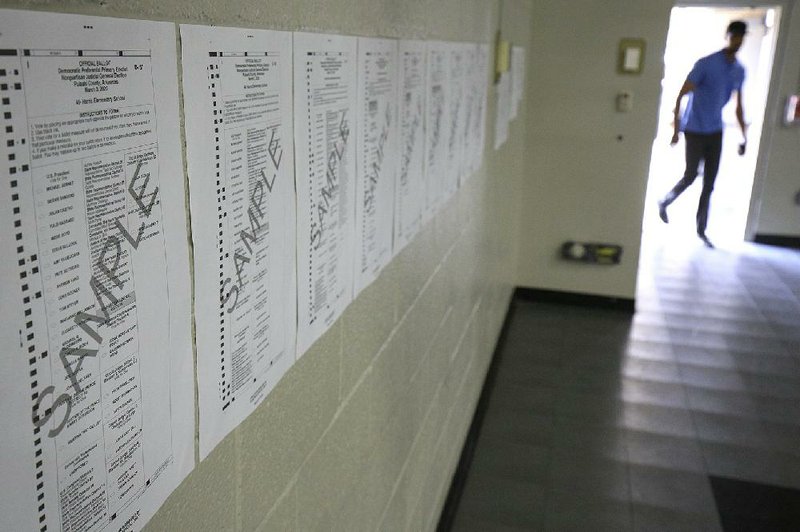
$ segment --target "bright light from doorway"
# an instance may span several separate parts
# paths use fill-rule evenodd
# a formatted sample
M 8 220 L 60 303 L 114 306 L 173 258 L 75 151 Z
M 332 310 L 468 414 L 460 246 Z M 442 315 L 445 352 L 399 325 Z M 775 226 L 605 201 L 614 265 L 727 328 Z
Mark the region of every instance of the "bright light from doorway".
M 730 21 L 740 19 L 748 23 L 748 34 L 737 56 L 747 72 L 743 89 L 745 116 L 749 124 L 747 153 L 742 157 L 736 154 L 741 135 L 735 116 L 735 104 L 733 99 L 723 111 L 724 126 L 722 159 L 712 199 L 707 235 L 719 246 L 735 245 L 743 241 L 751 199 L 751 195 L 776 41 L 776 30 L 780 8 L 675 7 L 672 12 L 665 56 L 665 76 L 662 82 L 662 99 L 660 107 L 658 132 L 653 146 L 643 229 L 644 247 L 660 242 L 678 240 L 700 244 L 695 235 L 695 216 L 703 175 L 669 208 L 670 224 L 665 226 L 657 216 L 656 202 L 683 176 L 685 146 L 682 140 L 676 147 L 670 147 L 674 102 L 680 88 L 696 60 L 725 46 L 725 30 Z

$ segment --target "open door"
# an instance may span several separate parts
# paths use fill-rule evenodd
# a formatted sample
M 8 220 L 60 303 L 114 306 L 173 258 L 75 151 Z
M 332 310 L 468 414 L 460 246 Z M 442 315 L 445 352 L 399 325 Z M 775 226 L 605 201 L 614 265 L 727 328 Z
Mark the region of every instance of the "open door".
M 674 148 L 669 145 L 672 136 L 674 103 L 680 88 L 696 60 L 725 47 L 726 27 L 733 20 L 744 20 L 748 25 L 748 32 L 737 57 L 747 70 L 743 88 L 745 119 L 749 125 L 747 153 L 739 157 L 737 150 L 741 135 L 735 116 L 735 103 L 733 98 L 723 111 L 724 125 L 722 158 L 712 198 L 707 233 L 713 242 L 720 247 L 733 246 L 744 240 L 767 98 L 776 44 L 780 7 L 729 8 L 728 7 L 694 7 L 676 7 L 672 11 L 665 55 L 665 76 L 662 82 L 662 99 L 659 111 L 659 126 L 652 152 L 643 225 L 643 253 L 657 245 L 672 242 L 683 242 L 692 246 L 702 246 L 696 236 L 695 217 L 702 181 L 702 176 L 669 207 L 670 224 L 665 226 L 658 216 L 656 202 L 683 176 L 685 160 L 685 145 L 683 139 Z

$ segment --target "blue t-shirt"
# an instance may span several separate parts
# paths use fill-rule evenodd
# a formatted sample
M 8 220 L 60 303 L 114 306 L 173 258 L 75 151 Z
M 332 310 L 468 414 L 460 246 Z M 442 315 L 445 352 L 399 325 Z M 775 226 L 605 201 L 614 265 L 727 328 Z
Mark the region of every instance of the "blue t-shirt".
M 736 60 L 729 62 L 722 50 L 698 60 L 686 79 L 694 84 L 695 88 L 690 95 L 687 107 L 681 121 L 681 130 L 697 133 L 715 133 L 723 130 L 722 109 L 729 100 L 733 91 L 741 91 L 745 73 L 743 66 Z

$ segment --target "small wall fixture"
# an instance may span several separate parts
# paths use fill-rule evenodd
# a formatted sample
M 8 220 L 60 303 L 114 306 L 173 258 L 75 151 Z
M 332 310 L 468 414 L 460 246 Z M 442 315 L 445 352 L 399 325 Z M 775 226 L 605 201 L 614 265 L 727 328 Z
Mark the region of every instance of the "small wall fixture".
M 510 66 L 510 53 L 511 47 L 509 41 L 502 39 L 500 32 L 498 31 L 496 36 L 495 73 L 495 83 L 499 82 L 501 76 L 509 70 Z
M 562 244 L 561 249 L 561 255 L 564 259 L 592 264 L 605 265 L 615 265 L 621 263 L 622 247 L 616 244 L 594 243 L 584 243 L 572 241 L 567 241 Z
M 792 95 L 787 98 L 787 101 L 784 118 L 784 123 L 787 125 L 796 125 L 800 124 L 800 96 L 796 95 Z
M 636 75 L 641 74 L 643 70 L 645 51 L 645 40 L 640 38 L 624 38 L 620 40 L 618 55 L 618 72 L 621 74 L 629 74 Z

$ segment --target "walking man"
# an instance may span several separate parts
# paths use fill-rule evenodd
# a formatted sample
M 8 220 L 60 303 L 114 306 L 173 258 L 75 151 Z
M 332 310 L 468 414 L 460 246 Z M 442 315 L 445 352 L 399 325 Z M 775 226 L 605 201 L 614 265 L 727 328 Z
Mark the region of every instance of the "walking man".
M 705 234 L 708 218 L 710 199 L 720 162 L 723 129 L 722 109 L 730 99 L 733 92 L 737 92 L 736 105 L 736 117 L 744 138 L 739 148 L 739 154 L 744 155 L 746 144 L 746 128 L 742 103 L 742 86 L 744 79 L 744 69 L 735 56 L 741 46 L 746 32 L 746 23 L 734 20 L 727 28 L 728 45 L 721 50 L 698 60 L 689 74 L 678 94 L 674 111 L 674 132 L 670 145 L 678 144 L 680 130 L 684 132 L 686 148 L 686 166 L 684 176 L 665 197 L 658 202 L 659 215 L 664 223 L 668 223 L 667 208 L 697 177 L 700 161 L 704 160 L 703 183 L 697 213 L 697 234 L 708 248 L 714 247 Z M 681 99 L 689 93 L 689 99 L 684 116 L 680 116 Z

